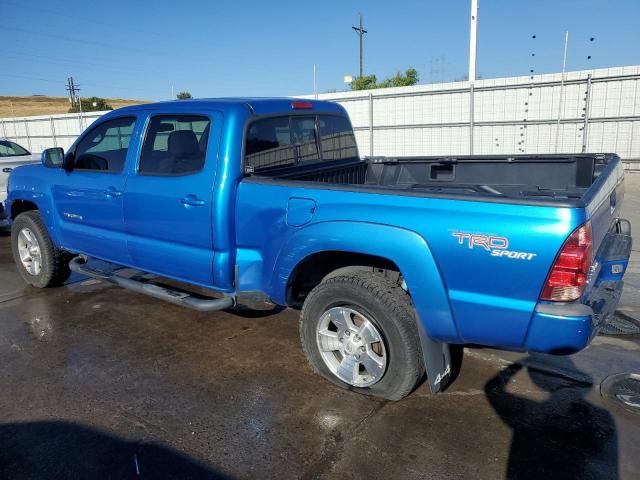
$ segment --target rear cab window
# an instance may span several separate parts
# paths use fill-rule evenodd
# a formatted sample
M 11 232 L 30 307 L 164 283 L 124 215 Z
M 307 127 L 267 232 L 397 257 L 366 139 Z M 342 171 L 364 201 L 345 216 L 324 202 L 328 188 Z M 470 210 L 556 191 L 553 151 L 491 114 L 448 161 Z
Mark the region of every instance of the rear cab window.
M 349 121 L 345 116 L 320 114 L 318 115 L 291 115 L 259 119 L 249 124 L 245 138 L 245 172 L 249 174 L 266 174 L 283 168 L 318 164 L 341 160 L 359 159 L 355 137 Z

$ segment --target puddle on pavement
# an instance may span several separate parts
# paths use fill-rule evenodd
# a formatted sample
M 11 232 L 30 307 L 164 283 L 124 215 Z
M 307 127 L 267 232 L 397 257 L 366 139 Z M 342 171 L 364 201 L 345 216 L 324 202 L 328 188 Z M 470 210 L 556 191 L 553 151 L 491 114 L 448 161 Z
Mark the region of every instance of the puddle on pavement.
M 53 335 L 54 329 L 54 322 L 50 318 L 42 316 L 38 316 L 30 319 L 26 322 L 29 332 L 35 339 L 39 341 L 46 342 L 50 341 Z

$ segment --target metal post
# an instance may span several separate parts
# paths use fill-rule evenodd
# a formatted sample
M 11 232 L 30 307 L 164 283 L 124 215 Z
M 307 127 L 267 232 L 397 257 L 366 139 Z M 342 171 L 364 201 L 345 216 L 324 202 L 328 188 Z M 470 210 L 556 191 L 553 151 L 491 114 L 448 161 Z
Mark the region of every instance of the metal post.
M 3 138 L 7 138 L 6 124 L 5 120 L 2 120 L 2 126 L 3 134 Z
M 470 106 L 469 123 L 470 133 L 469 137 L 470 141 L 469 148 L 469 154 L 473 156 L 474 150 L 474 84 L 470 82 Z
M 28 148 L 30 152 L 32 150 L 31 141 L 29 132 L 28 123 L 26 119 L 24 119 L 25 132 L 26 132 Z
M 314 64 L 313 67 L 313 86 L 314 98 L 316 99 L 318 98 L 317 93 L 317 75 L 316 64 Z
M 563 100 L 566 76 L 566 71 L 567 51 L 569 34 L 566 30 L 564 39 L 563 58 L 562 76 L 561 77 L 559 99 L 558 113 L 556 133 L 555 150 L 557 154 L 559 146 L 561 116 L 562 114 Z
M 476 56 L 477 34 L 478 5 L 478 0 L 471 0 L 470 30 L 469 62 L 468 80 L 473 83 L 476 79 L 476 67 L 477 63 Z
M 374 155 L 374 148 L 373 143 L 374 139 L 373 126 L 373 98 L 372 93 L 369 93 L 369 127 L 370 155 L 371 159 Z
M 53 141 L 54 147 L 57 147 L 57 139 L 55 129 L 55 125 L 54 118 L 52 115 L 50 118 L 50 124 Z
M 589 117 L 590 98 L 591 90 L 592 76 L 590 73 L 587 77 L 587 82 L 585 100 L 585 104 L 584 119 L 583 128 L 582 149 L 582 153 L 586 152 L 587 148 L 588 135 Z

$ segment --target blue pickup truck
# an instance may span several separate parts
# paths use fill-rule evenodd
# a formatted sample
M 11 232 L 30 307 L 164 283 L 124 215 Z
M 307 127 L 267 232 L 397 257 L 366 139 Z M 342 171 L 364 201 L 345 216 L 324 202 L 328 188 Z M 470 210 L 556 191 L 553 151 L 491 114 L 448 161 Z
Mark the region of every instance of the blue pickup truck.
M 41 165 L 16 167 L 9 180 L 6 208 L 12 224 L 12 247 L 17 267 L 27 283 L 40 288 L 62 285 L 72 270 L 199 311 L 218 310 L 257 300 L 300 310 L 300 338 L 311 368 L 332 382 L 350 390 L 396 400 L 408 395 L 425 377 L 433 393 L 442 390 L 456 374 L 451 364 L 466 343 L 513 350 L 568 354 L 584 348 L 616 309 L 631 248 L 630 223 L 617 217 L 624 194 L 622 162 L 614 154 L 360 158 L 349 117 L 340 105 L 323 101 L 239 98 L 166 102 L 122 108 L 100 118 L 80 136 L 66 154 L 59 147 L 43 152 Z M 144 274 L 130 276 L 131 268 Z

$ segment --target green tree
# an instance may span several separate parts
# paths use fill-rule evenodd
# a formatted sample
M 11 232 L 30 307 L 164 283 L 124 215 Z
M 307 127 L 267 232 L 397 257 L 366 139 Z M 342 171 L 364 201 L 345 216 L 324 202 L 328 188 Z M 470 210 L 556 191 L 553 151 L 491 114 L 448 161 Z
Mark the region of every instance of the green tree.
M 186 91 L 185 91 L 178 93 L 176 96 L 177 99 L 180 100 L 192 99 L 193 98 L 190 92 Z
M 376 84 L 377 80 L 376 75 L 364 75 L 366 76 L 356 77 L 351 84 L 351 90 L 364 90 L 377 88 Z
M 378 88 L 384 88 L 408 86 L 417 84 L 419 80 L 419 75 L 416 69 L 410 68 L 403 73 L 398 71 L 394 76 L 385 79 L 378 83 L 375 75 L 370 75 L 356 78 L 351 85 L 352 90 L 362 90 Z
M 87 98 L 80 98 L 82 108 L 81 112 L 100 111 L 113 110 L 113 107 L 107 103 L 105 99 L 98 97 L 91 97 Z M 68 111 L 70 113 L 78 113 L 80 110 L 80 106 L 76 101 Z

